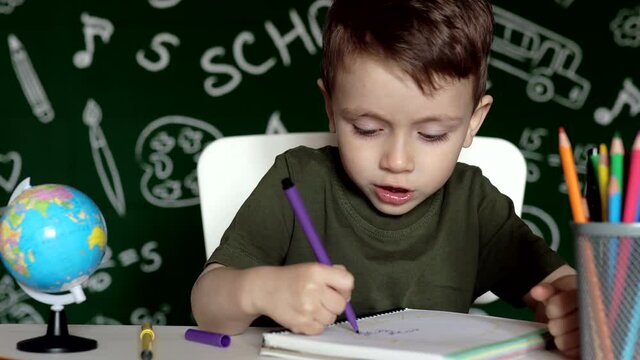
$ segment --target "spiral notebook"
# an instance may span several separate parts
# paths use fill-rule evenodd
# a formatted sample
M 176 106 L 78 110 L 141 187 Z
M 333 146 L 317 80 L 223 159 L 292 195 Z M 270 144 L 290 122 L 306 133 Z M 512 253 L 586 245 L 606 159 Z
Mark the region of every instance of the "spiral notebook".
M 337 323 L 328 327 L 321 335 L 311 336 L 295 334 L 288 331 L 264 333 L 260 355 L 288 359 L 461 359 L 507 359 L 531 351 L 544 348 L 550 336 L 544 324 L 534 322 L 488 316 L 426 310 L 405 309 L 369 317 L 358 319 L 360 334 L 356 334 L 347 322 Z

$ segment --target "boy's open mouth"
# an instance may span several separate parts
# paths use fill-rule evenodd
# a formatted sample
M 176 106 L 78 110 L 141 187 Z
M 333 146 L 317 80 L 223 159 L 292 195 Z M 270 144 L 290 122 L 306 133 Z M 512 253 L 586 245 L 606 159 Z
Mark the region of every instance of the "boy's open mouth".
M 392 187 L 394 186 L 375 185 L 375 191 L 378 198 L 382 202 L 394 205 L 401 205 L 409 201 L 413 196 L 414 192 L 410 190 L 404 188 Z

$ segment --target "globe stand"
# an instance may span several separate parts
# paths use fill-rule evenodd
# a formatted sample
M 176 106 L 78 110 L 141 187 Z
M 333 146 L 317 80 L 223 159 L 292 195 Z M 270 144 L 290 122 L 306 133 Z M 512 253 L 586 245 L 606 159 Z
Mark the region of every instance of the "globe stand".
M 97 348 L 97 341 L 95 340 L 72 335 L 69 334 L 66 316 L 63 306 L 57 306 L 52 306 L 48 322 L 46 335 L 20 341 L 17 344 L 17 349 L 23 351 L 41 353 L 59 353 L 78 352 L 92 350 Z
M 57 353 L 78 352 L 92 350 L 97 348 L 97 342 L 96 340 L 70 335 L 68 331 L 68 325 L 64 309 L 64 305 L 83 302 L 86 298 L 80 284 L 69 289 L 69 293 L 56 295 L 40 292 L 21 283 L 17 282 L 28 295 L 36 300 L 46 304 L 52 305 L 47 327 L 47 333 L 43 336 L 24 340 L 17 342 L 17 349 L 23 351 L 41 353 Z

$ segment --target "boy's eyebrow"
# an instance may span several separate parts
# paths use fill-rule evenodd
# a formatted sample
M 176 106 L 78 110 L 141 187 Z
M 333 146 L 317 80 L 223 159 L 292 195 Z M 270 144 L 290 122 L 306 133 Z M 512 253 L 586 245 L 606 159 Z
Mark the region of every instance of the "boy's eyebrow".
M 389 123 L 391 121 L 386 117 L 373 111 L 369 110 L 359 109 L 343 108 L 341 112 L 350 118 L 367 117 L 375 118 L 375 119 Z M 416 119 L 413 123 L 433 122 L 441 122 L 450 123 L 459 122 L 463 121 L 464 117 L 462 116 L 454 116 L 443 114 L 439 114 L 435 115 L 430 115 L 420 118 Z

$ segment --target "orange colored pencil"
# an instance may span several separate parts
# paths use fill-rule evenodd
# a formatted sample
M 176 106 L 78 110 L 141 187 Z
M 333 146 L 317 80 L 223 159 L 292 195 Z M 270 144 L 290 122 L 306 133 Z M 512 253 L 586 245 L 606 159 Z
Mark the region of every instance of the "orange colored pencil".
M 583 206 L 583 202 L 580 190 L 580 185 L 578 179 L 572 147 L 568 137 L 563 127 L 559 127 L 559 153 L 561 161 L 568 193 L 573 219 L 575 223 L 585 223 L 587 220 Z

